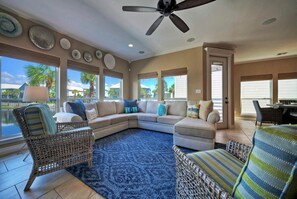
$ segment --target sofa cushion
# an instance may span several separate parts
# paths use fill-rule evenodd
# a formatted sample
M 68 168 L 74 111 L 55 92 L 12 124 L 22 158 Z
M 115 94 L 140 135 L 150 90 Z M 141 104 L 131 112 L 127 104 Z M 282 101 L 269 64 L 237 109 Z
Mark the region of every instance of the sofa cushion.
M 97 118 L 88 122 L 89 126 L 94 129 L 105 127 L 111 125 L 111 119 L 110 119 L 106 117 L 97 117 Z
M 211 100 L 207 101 L 200 100 L 202 101 L 199 102 L 200 106 L 199 113 L 199 118 L 205 120 L 206 122 L 209 113 L 212 112 L 213 108 L 213 102 Z
M 145 114 L 146 111 L 147 101 L 138 101 L 137 103 L 139 112 L 144 112 Z
M 158 123 L 171 124 L 173 125 L 182 120 L 185 117 L 173 115 L 167 115 L 165 116 L 159 116 L 157 119 L 157 121 Z
M 88 110 L 95 109 L 96 110 L 97 118 L 99 115 L 98 114 L 98 110 L 97 103 L 96 102 L 92 102 L 90 103 L 84 103 L 84 105 L 87 111 Z
M 160 103 L 164 103 L 164 101 L 147 101 L 146 113 L 150 113 L 157 114 L 158 104 Z
M 116 106 L 116 112 L 117 114 L 124 113 L 124 102 L 120 101 L 121 102 L 115 102 Z
M 211 139 L 215 138 L 215 136 L 216 130 L 214 125 L 205 121 L 200 119 L 190 118 L 184 118 L 184 119 L 175 124 L 175 133 L 179 133 L 178 134 L 191 136 L 204 138 Z
M 216 150 L 212 150 L 187 154 L 187 157 L 190 159 L 201 168 L 210 176 L 220 185 L 227 191 L 230 193 L 232 192 L 232 189 L 241 170 L 243 166 L 243 163 L 236 158 L 225 150 L 221 149 L 214 149 Z
M 97 103 L 99 115 L 101 117 L 108 115 L 116 114 L 116 107 L 115 102 L 100 102 L 100 101 Z
M 139 114 L 137 115 L 138 119 L 138 120 L 142 121 L 157 122 L 157 115 L 152 113 L 141 113 L 143 114 Z
M 187 108 L 187 101 L 167 101 L 164 103 L 168 105 L 168 110 L 167 114 L 170 115 L 177 115 L 185 117 L 186 116 Z
M 130 119 L 130 121 L 133 120 L 138 120 L 138 115 L 140 114 L 144 114 L 142 113 L 130 113 L 132 114 L 128 114 L 126 115 L 129 121 Z
M 253 146 L 250 153 L 233 190 L 233 196 L 236 198 L 242 198 L 242 196 L 250 198 L 292 198 L 289 197 L 297 194 L 296 184 L 297 182 L 296 168 L 297 164 L 297 125 L 284 125 L 280 126 L 259 127 L 256 131 L 253 138 Z M 289 186 L 295 186 L 295 189 L 290 189 Z
M 128 119 L 127 115 L 123 114 L 116 114 L 112 115 L 106 116 L 104 117 L 107 118 L 111 120 L 111 124 L 115 124 L 123 122 L 128 121 Z

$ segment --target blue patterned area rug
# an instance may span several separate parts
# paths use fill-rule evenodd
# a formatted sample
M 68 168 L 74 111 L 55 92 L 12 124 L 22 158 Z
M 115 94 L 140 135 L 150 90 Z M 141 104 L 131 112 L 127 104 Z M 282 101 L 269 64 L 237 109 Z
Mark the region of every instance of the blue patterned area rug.
M 124 199 L 133 198 L 142 199 L 166 198 L 170 199 L 175 198 L 175 160 L 172 148 L 173 144 L 173 136 L 169 134 L 146 130 L 138 129 L 129 129 L 107 137 L 97 140 L 94 145 L 93 168 L 89 169 L 87 164 L 82 164 L 68 168 L 68 171 L 105 198 L 112 199 Z M 188 149 L 182 149 L 187 153 L 193 151 Z

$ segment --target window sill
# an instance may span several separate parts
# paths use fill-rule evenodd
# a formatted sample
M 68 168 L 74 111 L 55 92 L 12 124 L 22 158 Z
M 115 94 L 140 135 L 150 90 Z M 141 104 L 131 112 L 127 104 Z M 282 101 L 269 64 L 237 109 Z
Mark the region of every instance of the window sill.
M 22 135 L 18 135 L 20 136 L 11 137 L 13 138 L 8 138 L 0 140 L 0 147 L 2 146 L 9 145 L 21 142 L 22 141 L 24 141 L 24 139 Z

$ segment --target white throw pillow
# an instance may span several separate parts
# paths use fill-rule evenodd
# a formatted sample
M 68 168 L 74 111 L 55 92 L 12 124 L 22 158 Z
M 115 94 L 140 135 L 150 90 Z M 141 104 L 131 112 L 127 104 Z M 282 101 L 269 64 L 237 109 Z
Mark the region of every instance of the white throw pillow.
M 96 118 L 97 116 L 97 111 L 93 108 L 89 110 L 85 110 L 87 119 L 89 120 L 87 121 L 90 121 Z

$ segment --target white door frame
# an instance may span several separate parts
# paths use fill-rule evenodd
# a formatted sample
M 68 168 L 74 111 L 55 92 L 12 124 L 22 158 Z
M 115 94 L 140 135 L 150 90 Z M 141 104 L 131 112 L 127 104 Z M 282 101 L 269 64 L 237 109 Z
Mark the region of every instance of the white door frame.
M 233 92 L 232 83 L 232 78 L 231 80 L 232 74 L 232 57 L 235 51 L 231 50 L 221 49 L 209 47 L 207 47 L 204 49 L 206 53 L 206 98 L 207 100 L 211 100 L 211 66 L 212 62 L 211 61 L 211 57 L 219 57 L 226 58 L 227 60 L 227 86 L 226 86 L 228 94 L 228 108 L 227 115 L 228 113 L 227 120 L 227 128 L 233 128 L 234 126 L 232 120 L 233 122 L 232 114 L 231 114 L 233 110 L 233 101 L 232 90 Z

